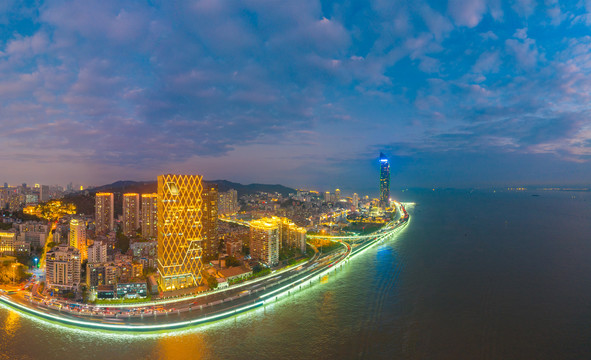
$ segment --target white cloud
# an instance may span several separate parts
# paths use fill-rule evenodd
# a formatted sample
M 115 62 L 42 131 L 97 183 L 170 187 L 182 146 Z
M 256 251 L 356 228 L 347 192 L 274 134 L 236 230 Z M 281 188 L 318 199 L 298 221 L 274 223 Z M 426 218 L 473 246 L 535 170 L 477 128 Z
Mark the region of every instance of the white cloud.
M 498 50 L 497 51 L 489 52 L 482 53 L 472 68 L 472 72 L 479 73 L 494 73 L 498 72 L 501 63 Z
M 516 0 L 512 6 L 515 11 L 521 16 L 527 17 L 531 16 L 534 12 L 537 5 L 537 4 L 536 0 Z
M 507 39 L 505 42 L 506 47 L 508 52 L 514 56 L 522 69 L 529 70 L 535 68 L 538 63 L 539 57 L 539 53 L 535 42 L 533 39 L 525 38 L 520 40 L 514 39 Z
M 482 19 L 487 7 L 485 0 L 450 0 L 448 3 L 448 11 L 457 25 L 472 28 L 478 25 Z

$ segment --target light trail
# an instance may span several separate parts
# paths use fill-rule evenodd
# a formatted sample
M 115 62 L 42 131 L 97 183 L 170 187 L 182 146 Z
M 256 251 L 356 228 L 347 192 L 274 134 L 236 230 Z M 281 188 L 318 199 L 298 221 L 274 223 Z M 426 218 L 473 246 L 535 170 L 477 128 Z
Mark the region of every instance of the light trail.
M 35 308 L 21 304 L 4 295 L 0 295 L 0 301 L 14 309 L 49 320 L 64 324 L 85 328 L 122 331 L 127 332 L 145 332 L 166 330 L 198 325 L 227 318 L 265 305 L 297 290 L 302 286 L 311 285 L 313 281 L 319 280 L 331 272 L 340 268 L 351 259 L 360 255 L 376 244 L 380 243 L 385 239 L 397 234 L 408 225 L 410 218 L 404 207 L 401 207 L 405 215 L 404 221 L 400 222 L 401 217 L 395 222 L 388 223 L 386 227 L 398 224 L 393 228 L 380 234 L 374 234 L 375 238 L 355 249 L 343 242 L 338 241 L 348 248 L 344 257 L 329 265 L 326 269 L 312 269 L 311 273 L 290 283 L 265 293 L 261 295 L 251 303 L 238 306 L 232 309 L 194 319 L 188 320 L 149 325 L 115 324 L 86 321 L 56 315 L 52 313 L 40 311 Z M 186 301 L 187 299 L 178 299 L 175 301 Z M 150 318 L 150 313 L 145 317 Z M 297 273 L 291 277 L 297 277 Z

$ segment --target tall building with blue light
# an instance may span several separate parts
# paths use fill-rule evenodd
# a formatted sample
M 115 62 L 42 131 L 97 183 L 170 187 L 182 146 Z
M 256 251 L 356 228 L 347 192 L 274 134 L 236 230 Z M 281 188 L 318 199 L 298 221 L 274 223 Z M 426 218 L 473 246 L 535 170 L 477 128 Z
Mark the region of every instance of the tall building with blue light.
M 380 206 L 384 208 L 389 207 L 390 189 L 390 167 L 388 158 L 382 153 L 380 153 Z

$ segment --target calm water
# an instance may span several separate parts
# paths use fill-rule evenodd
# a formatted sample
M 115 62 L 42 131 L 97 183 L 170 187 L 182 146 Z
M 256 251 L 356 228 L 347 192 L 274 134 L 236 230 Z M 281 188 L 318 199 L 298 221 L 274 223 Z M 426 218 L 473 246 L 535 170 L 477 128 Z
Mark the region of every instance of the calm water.
M 160 334 L 127 335 L 81 330 L 50 324 L 0 308 L 0 359 L 64 359 L 82 356 L 89 359 L 127 359 L 136 358 L 159 359 L 300 359 L 304 358 L 329 359 L 357 358 L 382 359 L 591 359 L 591 193 L 540 193 L 539 198 L 527 193 L 494 193 L 455 191 L 401 193 L 400 200 L 418 201 L 409 225 L 398 237 L 370 250 L 324 281 L 263 309 L 206 326 Z

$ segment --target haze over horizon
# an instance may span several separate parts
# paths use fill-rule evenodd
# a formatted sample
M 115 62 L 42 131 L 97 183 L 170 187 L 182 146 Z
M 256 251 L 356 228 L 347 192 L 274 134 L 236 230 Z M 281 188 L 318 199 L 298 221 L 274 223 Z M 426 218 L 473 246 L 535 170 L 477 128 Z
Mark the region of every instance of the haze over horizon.
M 83 2 L 47 1 L 36 2 L 4 1 L 0 4 L 0 182 L 107 184 L 119 180 L 150 180 L 162 173 L 198 173 L 209 179 L 224 179 L 245 184 L 262 183 L 320 189 L 377 190 L 380 150 L 391 159 L 392 188 L 425 186 L 455 187 L 539 184 L 586 185 L 591 177 L 591 122 L 589 117 L 591 100 L 591 2 L 578 2 L 571 7 L 553 0 L 540 4 L 530 0 L 414 1 L 300 1 L 286 4 L 268 0 L 125 3 L 112 0 Z

